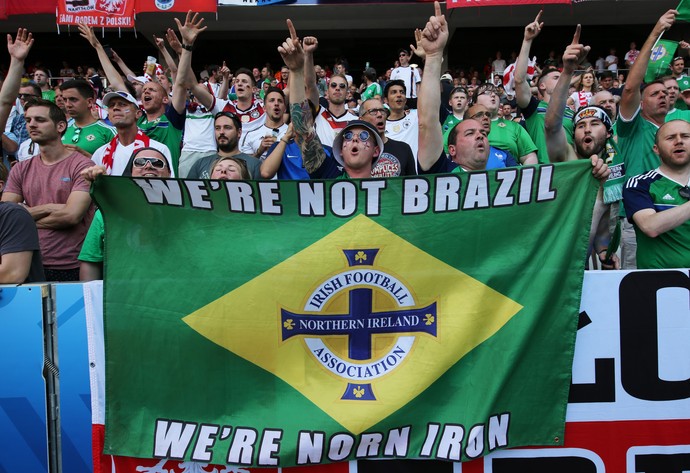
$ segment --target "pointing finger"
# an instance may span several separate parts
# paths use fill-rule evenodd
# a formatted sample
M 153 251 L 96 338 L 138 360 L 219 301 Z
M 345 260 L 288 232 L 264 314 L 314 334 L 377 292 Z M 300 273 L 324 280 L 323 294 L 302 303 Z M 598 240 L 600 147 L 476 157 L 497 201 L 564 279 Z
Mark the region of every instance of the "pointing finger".
M 294 26 L 291 20 L 289 19 L 287 19 L 287 24 L 291 39 L 296 40 L 298 39 L 298 37 Z
M 579 23 L 576 28 L 575 33 L 573 37 L 573 40 L 571 44 L 575 45 L 576 44 L 580 44 L 581 25 Z

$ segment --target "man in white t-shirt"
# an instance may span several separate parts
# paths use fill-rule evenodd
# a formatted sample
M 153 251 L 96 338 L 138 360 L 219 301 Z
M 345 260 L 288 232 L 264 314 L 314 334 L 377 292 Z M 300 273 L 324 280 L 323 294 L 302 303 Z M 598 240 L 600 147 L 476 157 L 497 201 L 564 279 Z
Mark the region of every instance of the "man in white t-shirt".
M 616 55 L 616 49 L 611 47 L 609 55 L 605 58 L 605 64 L 608 70 L 617 73 L 618 67 L 618 63 L 619 59 Z
M 240 151 L 260 159 L 265 159 L 269 148 L 287 132 L 288 126 L 285 122 L 286 103 L 284 94 L 282 90 L 276 87 L 270 87 L 266 93 L 264 100 L 264 107 L 266 111 L 266 122 L 259 128 L 247 133 L 242 136 L 240 144 Z
M 399 49 L 399 60 L 400 66 L 394 69 L 391 74 L 390 80 L 402 80 L 405 86 L 407 102 L 406 103 L 408 108 L 412 109 L 416 109 L 417 93 L 418 84 L 421 82 L 421 77 L 419 71 L 416 67 L 413 68 L 410 64 L 411 55 L 407 49 Z

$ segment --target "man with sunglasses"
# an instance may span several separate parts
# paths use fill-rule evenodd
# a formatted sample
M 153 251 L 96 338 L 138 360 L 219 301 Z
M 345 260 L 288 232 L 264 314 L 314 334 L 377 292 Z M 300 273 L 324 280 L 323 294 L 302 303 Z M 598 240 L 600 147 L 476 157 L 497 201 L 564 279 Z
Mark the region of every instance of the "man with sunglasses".
M 506 152 L 513 156 L 521 163 L 525 165 L 532 164 L 538 164 L 537 153 L 537 148 L 534 142 L 524 128 L 511 120 L 507 120 L 498 117 L 498 113 L 500 105 L 500 100 L 497 88 L 493 85 L 488 83 L 480 86 L 475 90 L 472 103 L 482 105 L 490 112 L 492 124 L 488 138 L 491 146 L 495 148 Z
M 232 112 L 222 111 L 216 114 L 214 118 L 214 130 L 217 147 L 217 153 L 201 158 L 194 163 L 186 177 L 192 179 L 209 179 L 212 171 L 211 166 L 218 159 L 224 157 L 231 157 L 242 160 L 246 163 L 251 179 L 260 179 L 261 175 L 261 161 L 254 157 L 241 152 L 239 148 L 239 144 L 242 133 L 242 123 L 239 117 Z
M 305 53 L 291 20 L 287 20 L 290 36 L 277 48 L 284 62 L 290 69 L 289 95 L 291 100 L 290 111 L 295 133 L 295 139 L 301 148 L 304 167 L 312 179 L 351 178 L 369 178 L 384 145 L 375 126 L 363 120 L 355 120 L 348 123 L 337 135 L 333 143 L 333 157 L 327 155 L 314 128 L 313 104 L 308 99 L 305 90 L 305 76 L 309 77 L 311 82 L 313 67 L 305 58 Z M 315 39 L 307 37 L 303 40 L 308 46 L 312 46 Z
M 637 238 L 637 268 L 690 268 L 690 123 L 682 120 L 673 120 L 662 125 L 656 133 L 654 151 L 662 161 L 658 168 L 631 178 L 627 182 L 623 192 L 623 196 L 627 219 L 634 225 Z
M 386 126 L 386 120 L 389 112 L 383 105 L 380 99 L 373 98 L 365 101 L 360 105 L 359 112 L 361 119 L 373 125 L 376 129 L 384 144 L 383 150 L 380 155 L 374 168 L 371 173 L 371 177 L 392 177 L 404 175 L 416 175 L 416 163 L 413 152 L 408 144 L 388 138 L 385 134 Z
M 81 79 L 75 79 L 64 82 L 60 87 L 66 110 L 66 114 L 73 119 L 62 138 L 63 144 L 75 146 L 84 151 L 86 156 L 90 156 L 99 148 L 112 140 L 115 135 L 115 128 L 96 118 L 91 114 L 91 110 L 95 103 L 95 91 L 88 81 Z
M 419 71 L 416 67 L 412 67 L 409 62 L 411 58 L 411 54 L 408 50 L 403 48 L 398 51 L 398 58 L 400 65 L 392 71 L 390 79 L 393 80 L 402 80 L 404 83 L 406 91 L 406 102 L 409 109 L 417 109 L 417 91 L 418 85 L 421 81 L 421 77 Z
M 109 119 L 116 129 L 116 135 L 106 144 L 97 149 L 93 154 L 92 159 L 95 164 L 105 166 L 108 174 L 115 175 L 122 175 L 133 152 L 140 148 L 151 147 L 158 149 L 165 155 L 169 162 L 172 162 L 171 153 L 166 145 L 151 138 L 137 127 L 138 120 L 142 113 L 135 98 L 125 91 L 117 91 L 106 94 L 103 99 L 103 103 L 108 109 Z M 174 169 L 171 173 L 174 177 Z

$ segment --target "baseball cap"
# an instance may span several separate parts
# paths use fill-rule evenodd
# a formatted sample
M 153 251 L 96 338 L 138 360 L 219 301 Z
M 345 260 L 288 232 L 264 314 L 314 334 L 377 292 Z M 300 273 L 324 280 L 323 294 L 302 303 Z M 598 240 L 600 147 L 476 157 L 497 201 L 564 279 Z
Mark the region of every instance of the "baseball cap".
M 103 103 L 105 107 L 109 107 L 109 103 L 111 99 L 116 98 L 120 98 L 125 100 L 129 102 L 138 107 L 138 104 L 135 98 L 128 93 L 124 91 L 113 91 L 115 92 L 110 92 L 106 94 L 103 98 Z
M 384 144 L 382 139 L 379 135 L 376 127 L 368 122 L 361 120 L 353 120 L 348 123 L 337 135 L 334 140 L 332 149 L 334 157 L 341 166 L 344 166 L 344 162 L 340 150 L 342 149 L 343 141 L 343 134 L 349 130 L 356 127 L 360 128 L 364 128 L 368 131 L 375 137 L 377 145 L 379 148 L 379 155 L 383 152 Z M 372 162 L 372 166 L 376 164 L 379 156 L 377 154 Z
M 452 74 L 446 73 L 442 75 L 441 74 L 440 80 L 452 81 L 453 79 L 451 75 Z

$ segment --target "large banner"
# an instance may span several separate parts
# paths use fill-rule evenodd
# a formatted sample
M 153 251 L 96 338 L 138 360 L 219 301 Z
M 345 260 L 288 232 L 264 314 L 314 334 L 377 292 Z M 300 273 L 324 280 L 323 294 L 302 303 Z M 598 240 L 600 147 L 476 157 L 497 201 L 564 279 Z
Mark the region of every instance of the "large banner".
M 383 180 L 291 182 L 189 181 L 107 177 L 97 180 L 92 191 L 105 220 L 106 453 L 141 458 L 160 458 L 263 467 L 305 465 L 368 458 L 416 458 L 465 461 L 508 446 L 562 444 L 583 271 L 593 204 L 598 183 L 592 179 L 588 161 L 485 172 Z
M 134 6 L 135 0 L 58 0 L 57 3 L 58 10 L 57 25 L 70 25 L 85 24 L 97 28 L 134 28 Z

